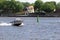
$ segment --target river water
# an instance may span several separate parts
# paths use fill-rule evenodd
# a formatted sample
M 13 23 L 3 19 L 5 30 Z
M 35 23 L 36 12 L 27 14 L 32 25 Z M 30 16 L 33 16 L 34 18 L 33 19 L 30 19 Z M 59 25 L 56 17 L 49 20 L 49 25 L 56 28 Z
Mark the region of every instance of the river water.
M 24 25 L 22 27 L 14 26 L 8 26 L 2 25 L 4 26 L 0 26 L 0 40 L 60 40 L 60 17 L 39 17 L 39 22 L 37 24 L 37 18 L 35 17 L 18 17 L 21 18 L 23 21 Z M 0 17 L 0 22 L 7 22 L 8 23 L 16 19 L 16 17 Z

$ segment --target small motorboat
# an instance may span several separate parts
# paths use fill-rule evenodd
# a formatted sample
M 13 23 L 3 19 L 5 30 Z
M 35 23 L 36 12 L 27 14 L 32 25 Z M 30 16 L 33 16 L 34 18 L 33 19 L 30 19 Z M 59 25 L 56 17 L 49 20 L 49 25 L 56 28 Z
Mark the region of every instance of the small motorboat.
M 12 23 L 13 26 L 20 26 L 24 25 L 22 20 L 19 18 L 15 18 L 17 19 L 9 23 Z
M 19 18 L 15 18 L 17 19 L 13 21 L 8 23 L 4 22 L 0 22 L 0 26 L 23 26 L 24 25 L 22 20 Z
M 11 23 L 13 22 L 9 23 L 0 22 L 0 26 L 23 26 L 25 24 L 21 23 Z

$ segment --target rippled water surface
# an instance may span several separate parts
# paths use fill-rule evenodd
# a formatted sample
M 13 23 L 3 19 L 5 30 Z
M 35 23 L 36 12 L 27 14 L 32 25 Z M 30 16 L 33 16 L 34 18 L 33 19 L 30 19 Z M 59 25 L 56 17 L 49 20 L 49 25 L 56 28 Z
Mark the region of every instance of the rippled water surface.
M 59 18 L 55 17 L 39 17 L 39 22 L 37 24 L 37 20 L 36 17 L 18 17 L 21 18 L 23 21 L 24 25 L 22 27 L 14 26 L 4 26 L 6 25 L 0 26 L 0 40 L 60 40 L 60 16 Z M 16 17 L 0 17 L 0 22 L 7 22 L 8 23 L 14 20 L 15 20 Z

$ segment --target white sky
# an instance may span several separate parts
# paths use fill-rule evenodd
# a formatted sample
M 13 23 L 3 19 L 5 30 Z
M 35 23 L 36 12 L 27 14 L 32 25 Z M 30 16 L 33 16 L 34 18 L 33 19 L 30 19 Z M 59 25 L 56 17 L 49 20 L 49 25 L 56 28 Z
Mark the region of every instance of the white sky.
M 18 0 L 16 1 L 25 2 L 34 3 L 36 0 Z M 60 0 L 42 0 L 43 2 L 50 1 L 54 1 L 58 3 L 59 1 L 60 3 Z

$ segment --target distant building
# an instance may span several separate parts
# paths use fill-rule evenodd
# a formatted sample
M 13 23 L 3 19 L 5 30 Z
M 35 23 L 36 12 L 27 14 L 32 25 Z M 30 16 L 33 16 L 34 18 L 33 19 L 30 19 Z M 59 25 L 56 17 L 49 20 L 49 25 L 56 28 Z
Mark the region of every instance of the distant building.
M 34 7 L 33 6 L 29 6 L 25 8 L 25 15 L 28 15 L 30 13 L 34 13 Z
M 34 7 L 32 6 L 28 6 L 27 9 L 28 13 L 34 13 Z

